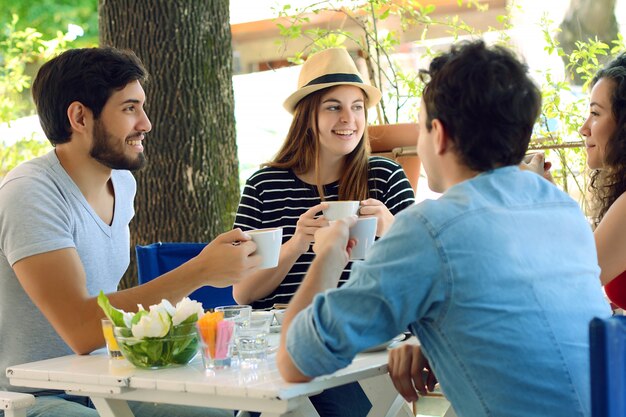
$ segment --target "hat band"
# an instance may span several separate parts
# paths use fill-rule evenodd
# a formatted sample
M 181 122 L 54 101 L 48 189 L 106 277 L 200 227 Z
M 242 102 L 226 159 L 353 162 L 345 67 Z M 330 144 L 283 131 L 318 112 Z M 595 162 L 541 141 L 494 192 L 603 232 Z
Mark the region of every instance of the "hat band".
M 349 82 L 354 83 L 363 83 L 362 79 L 358 75 L 354 74 L 340 73 L 334 73 L 321 76 L 312 80 L 304 86 L 309 86 L 318 84 L 335 83 L 345 83 Z

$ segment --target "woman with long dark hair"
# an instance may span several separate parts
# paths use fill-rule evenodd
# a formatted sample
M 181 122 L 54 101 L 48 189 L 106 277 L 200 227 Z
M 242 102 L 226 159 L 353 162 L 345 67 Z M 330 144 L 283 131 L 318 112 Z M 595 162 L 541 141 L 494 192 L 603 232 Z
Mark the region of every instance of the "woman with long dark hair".
M 580 133 L 584 137 L 587 154 L 587 164 L 592 171 L 590 186 L 594 211 L 593 222 L 599 264 L 601 268 L 601 279 L 608 297 L 616 305 L 621 308 L 626 308 L 626 134 L 626 53 L 623 53 L 597 72 L 592 81 L 589 115 L 580 129 Z

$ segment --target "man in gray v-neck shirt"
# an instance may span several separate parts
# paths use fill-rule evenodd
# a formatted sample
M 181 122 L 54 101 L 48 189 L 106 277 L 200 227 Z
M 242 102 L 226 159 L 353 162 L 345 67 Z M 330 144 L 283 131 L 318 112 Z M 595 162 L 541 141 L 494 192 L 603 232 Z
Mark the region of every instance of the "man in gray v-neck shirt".
M 145 136 L 152 126 L 144 110 L 145 94 L 142 85 L 147 73 L 139 59 L 131 52 L 108 48 L 92 48 L 67 51 L 43 65 L 33 84 L 33 95 L 43 129 L 55 149 L 48 154 L 20 165 L 8 174 L 0 184 L 0 335 L 0 390 L 29 391 L 10 386 L 3 372 L 7 366 L 75 353 L 86 354 L 104 345 L 100 322 L 104 316 L 95 299 L 102 289 L 115 307 L 134 312 L 138 303 L 147 306 L 168 299 L 173 304 L 204 285 L 227 286 L 239 281 L 257 268 L 260 258 L 253 254 L 256 246 L 245 233 L 235 230 L 220 235 L 195 258 L 150 283 L 118 292 L 117 286 L 129 263 L 130 249 L 129 224 L 134 214 L 135 181 L 130 171 L 139 169 L 146 163 L 143 151 Z M 38 401 L 29 411 L 29 415 L 64 416 L 97 416 L 96 411 L 76 399 L 54 392 L 35 392 Z M 233 415 L 225 411 L 177 407 L 130 404 L 137 415 L 154 416 L 174 414 L 180 416 Z

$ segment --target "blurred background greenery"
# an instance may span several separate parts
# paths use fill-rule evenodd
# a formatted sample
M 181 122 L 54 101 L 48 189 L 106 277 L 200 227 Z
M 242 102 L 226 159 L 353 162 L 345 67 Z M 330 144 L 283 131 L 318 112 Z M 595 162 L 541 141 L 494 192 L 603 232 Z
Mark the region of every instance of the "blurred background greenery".
M 0 124 L 4 123 L 10 128 L 15 121 L 26 116 L 34 115 L 35 111 L 30 95 L 30 84 L 39 65 L 50 57 L 70 47 L 96 46 L 98 42 L 98 23 L 97 0 L 84 1 L 79 4 L 70 0 L 0 0 Z M 16 165 L 24 161 L 43 154 L 51 149 L 49 143 L 34 138 L 32 136 L 8 143 L 0 136 L 0 178 Z M 38 123 L 34 117 L 33 122 Z
M 29 90 L 32 78 L 40 64 L 66 48 L 98 46 L 98 0 L 86 0 L 79 3 L 69 0 L 0 0 L 0 179 L 9 170 L 21 162 L 44 153 L 51 149 L 46 140 L 29 132 L 16 141 L 3 132 L 20 123 L 31 127 L 38 124 Z M 530 8 L 532 2 L 508 0 L 506 13 L 498 17 L 504 30 L 500 30 L 501 35 L 524 31 L 517 39 L 541 35 L 542 40 L 535 40 L 524 52 L 543 52 L 557 61 L 544 60 L 533 70 L 542 89 L 544 102 L 541 117 L 537 124 L 531 149 L 546 151 L 548 159 L 554 162 L 554 176 L 561 187 L 579 201 L 584 209 L 587 180 L 584 154 L 577 131 L 587 111 L 587 89 L 573 83 L 562 75 L 563 69 L 554 67 L 550 62 L 563 61 L 568 73 L 581 76 L 583 82 L 596 70 L 603 60 L 623 49 L 623 38 L 619 34 L 613 42 L 591 37 L 592 30 L 579 34 L 569 33 L 570 38 L 578 39 L 573 47 L 564 47 L 560 42 L 567 28 L 564 24 L 542 17 L 540 21 L 531 23 L 525 18 L 514 18 L 525 8 Z M 281 141 L 289 122 L 288 115 L 277 112 L 274 105 L 262 91 L 264 84 L 273 85 L 273 94 L 280 100 L 283 94 L 281 89 L 290 88 L 284 76 L 296 74 L 273 69 L 274 79 L 261 73 L 234 75 L 233 82 L 236 94 L 256 93 L 259 98 L 247 94 L 236 101 L 237 135 L 241 184 L 267 158 Z M 408 55 L 424 57 L 433 44 L 423 39 L 412 44 L 414 49 Z M 332 8 L 335 1 L 293 1 L 309 7 L 323 7 Z M 589 15 L 583 5 L 600 2 L 571 0 L 567 16 L 573 15 L 574 5 L 578 4 L 582 14 Z M 262 126 L 247 118 L 250 113 L 261 120 L 272 119 Z M 280 1 L 284 5 L 292 14 L 298 11 L 287 1 Z M 233 46 L 235 61 L 238 55 L 236 38 Z M 365 0 L 353 0 L 354 4 L 368 3 Z M 602 1 L 615 7 L 615 0 Z M 463 22 L 456 20 L 455 27 L 463 27 Z M 388 13 L 377 17 L 382 21 L 388 17 Z M 617 8 L 623 7 L 624 0 L 619 0 Z M 264 109 L 272 113 L 271 117 L 263 114 Z M 466 3 L 490 3 L 486 0 Z M 261 18 L 255 13 L 250 19 Z M 615 39 L 613 32 L 608 39 Z

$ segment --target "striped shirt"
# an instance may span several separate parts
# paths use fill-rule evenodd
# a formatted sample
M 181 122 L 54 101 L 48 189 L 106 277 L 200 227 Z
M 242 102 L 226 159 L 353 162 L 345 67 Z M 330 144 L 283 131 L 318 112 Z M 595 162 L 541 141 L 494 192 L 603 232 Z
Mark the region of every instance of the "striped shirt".
M 278 168 L 266 167 L 253 174 L 247 181 L 243 191 L 234 225 L 245 231 L 264 228 L 283 227 L 283 244 L 294 235 L 298 218 L 310 208 L 321 202 L 316 186 L 303 182 L 291 170 Z M 401 166 L 392 160 L 381 157 L 369 157 L 368 178 L 369 196 L 383 202 L 393 215 L 415 203 L 414 192 Z M 253 309 L 271 309 L 275 303 L 288 303 L 301 283 L 315 255 L 311 246 L 308 251 L 298 258 L 279 287 L 265 297 L 252 303 Z M 324 186 L 325 201 L 334 201 L 338 200 L 339 181 Z M 340 286 L 347 281 L 352 263 L 348 263 L 342 274 L 339 284 Z

